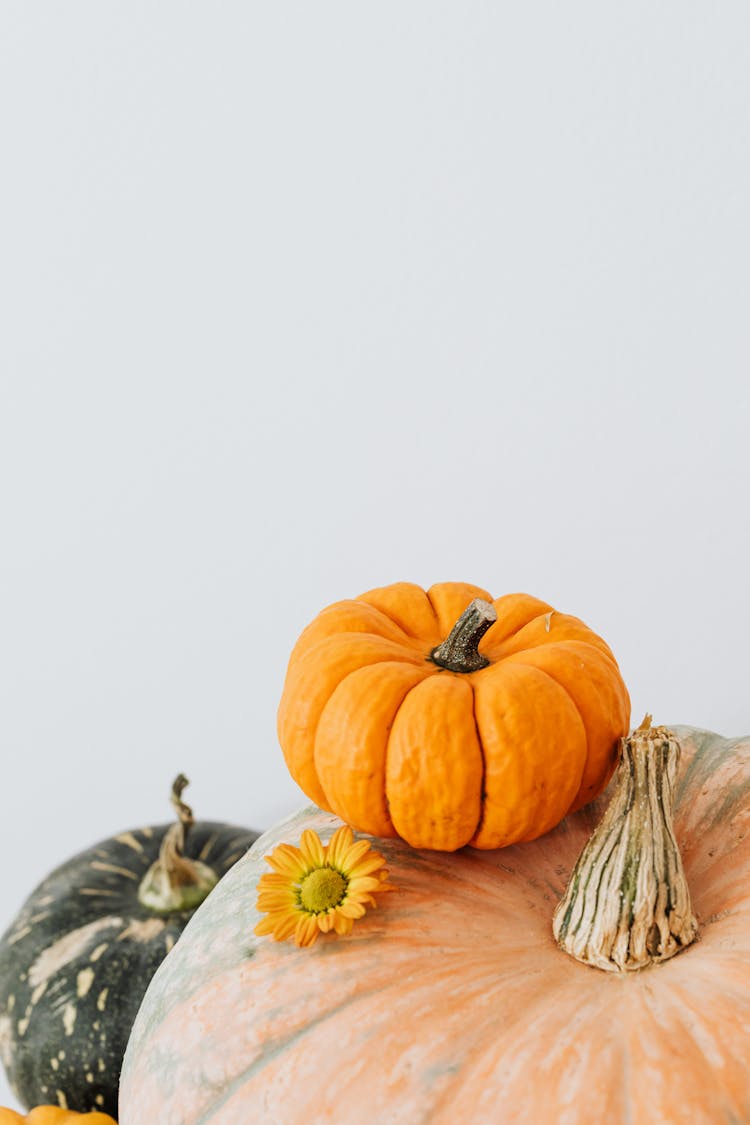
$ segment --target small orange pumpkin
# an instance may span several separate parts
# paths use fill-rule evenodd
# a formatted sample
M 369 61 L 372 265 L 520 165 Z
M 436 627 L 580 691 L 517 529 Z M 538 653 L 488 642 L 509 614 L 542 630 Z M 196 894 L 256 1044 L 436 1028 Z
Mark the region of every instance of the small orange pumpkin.
M 279 739 L 292 777 L 315 803 L 356 828 L 379 837 L 401 837 L 414 847 L 453 851 L 467 844 L 480 849 L 493 849 L 540 836 L 602 791 L 614 769 L 619 741 L 629 727 L 630 700 L 613 654 L 605 642 L 582 622 L 527 594 L 512 594 L 493 600 L 485 590 L 465 583 L 440 583 L 426 591 L 411 583 L 397 583 L 327 607 L 304 631 L 292 652 L 278 715 Z
M 52 1105 L 40 1105 L 30 1110 L 25 1116 L 9 1108 L 0 1107 L 0 1125 L 117 1125 L 115 1119 L 104 1113 L 96 1112 L 80 1113 Z

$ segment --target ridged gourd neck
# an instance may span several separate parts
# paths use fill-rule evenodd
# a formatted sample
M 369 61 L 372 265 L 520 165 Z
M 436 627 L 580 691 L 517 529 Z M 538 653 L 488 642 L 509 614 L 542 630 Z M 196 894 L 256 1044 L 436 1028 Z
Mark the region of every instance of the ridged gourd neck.
M 622 756 L 612 783 L 612 800 L 574 867 L 565 895 L 554 913 L 553 931 L 560 947 L 576 959 L 599 968 L 616 972 L 637 970 L 673 957 L 695 941 L 699 929 L 692 911 L 689 890 L 673 828 L 672 815 L 675 782 L 680 756 L 679 742 L 666 727 L 652 727 L 648 714 L 639 728 L 622 741 Z

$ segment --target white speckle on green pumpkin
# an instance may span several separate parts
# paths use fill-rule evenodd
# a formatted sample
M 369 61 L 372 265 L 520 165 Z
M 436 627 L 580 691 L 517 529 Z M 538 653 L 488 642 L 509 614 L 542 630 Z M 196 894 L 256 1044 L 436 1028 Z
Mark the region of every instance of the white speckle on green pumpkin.
M 166 926 L 165 919 L 155 917 L 143 920 L 137 919 L 130 919 L 126 927 L 117 937 L 118 942 L 129 939 L 146 944 L 158 936 Z
M 16 943 L 32 932 L 32 928 L 30 926 L 26 926 L 16 933 L 10 936 L 7 941 L 8 946 Z
M 2 1015 L 0 1018 L 0 1056 L 6 1069 L 10 1069 L 12 1060 L 13 1048 L 12 1022 L 9 1015 Z
M 73 1033 L 77 1015 L 77 1009 L 73 1003 L 69 1003 L 65 1005 L 62 1014 L 62 1020 L 66 1035 L 70 1037 Z
M 139 876 L 126 868 L 110 863 L 97 860 L 92 860 L 90 864 L 91 868 L 95 870 L 119 875 L 137 881 L 139 880 Z
M 213 833 L 204 844 L 198 856 L 198 859 L 203 860 L 207 857 L 211 850 L 217 839 L 217 834 Z
M 79 998 L 85 997 L 92 985 L 95 975 L 94 970 L 90 968 L 82 969 L 77 975 L 76 982 L 76 993 Z
M 123 919 L 116 917 L 98 919 L 64 935 L 47 948 L 38 956 L 29 969 L 29 982 L 32 987 L 36 987 L 58 973 L 60 969 L 83 954 L 92 938 L 102 930 L 123 925 Z
M 35 1005 L 47 989 L 48 981 L 45 979 L 34 989 L 31 995 L 31 1006 Z

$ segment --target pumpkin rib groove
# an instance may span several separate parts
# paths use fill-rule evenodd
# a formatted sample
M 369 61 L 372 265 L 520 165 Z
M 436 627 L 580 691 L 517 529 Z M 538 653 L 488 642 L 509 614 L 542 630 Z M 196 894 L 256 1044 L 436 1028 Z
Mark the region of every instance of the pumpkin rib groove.
M 589 750 L 589 738 L 586 724 L 575 700 L 570 693 L 555 677 L 552 673 L 545 669 L 537 669 L 543 673 L 557 688 L 559 688 L 570 701 L 576 713 L 579 717 L 584 737 L 585 748 L 582 758 L 579 777 L 579 787 L 588 760 Z M 575 801 L 575 796 L 563 815 L 563 819 Z M 536 838 L 536 836 L 528 837 L 527 835 L 526 841 Z
M 419 639 L 409 634 L 397 621 L 384 611 L 371 603 L 364 603 L 369 606 L 381 621 L 386 632 L 382 634 L 386 639 L 390 639 L 388 635 L 389 631 L 396 629 L 404 639 L 404 643 L 410 647 Z M 356 600 L 361 601 L 361 599 Z
M 514 660 L 522 657 L 526 654 L 532 654 L 540 648 L 545 649 L 558 645 L 568 647 L 574 644 L 586 647 L 599 657 L 603 659 L 610 665 L 613 670 L 617 671 L 617 665 L 612 655 L 606 650 L 584 639 L 576 638 L 574 640 L 566 639 L 561 639 L 549 642 L 545 645 L 538 645 L 528 646 L 524 648 L 508 654 L 499 660 Z
M 502 595 L 491 602 L 497 613 L 497 621 L 488 634 L 485 653 L 492 660 L 498 659 L 494 654 L 507 640 L 536 619 L 554 611 L 553 607 L 547 603 L 530 595 L 518 594 Z M 518 613 L 519 604 L 524 607 L 525 612 Z
M 534 667 L 543 672 L 551 679 L 567 694 L 580 716 L 586 740 L 586 748 L 579 780 L 579 786 L 564 814 L 565 817 L 574 809 L 579 797 L 583 780 L 590 762 L 591 748 L 591 740 L 585 717 L 580 708 L 577 701 L 565 685 L 548 669 L 543 669 L 536 665 L 520 660 L 514 662 L 526 667 Z
M 386 739 L 384 759 L 384 794 L 385 806 L 391 823 L 393 823 L 390 810 L 390 801 L 388 793 L 387 780 L 389 773 L 389 757 L 391 754 L 391 742 L 394 728 L 399 712 L 403 706 L 409 693 L 408 691 L 404 696 L 394 714 Z
M 556 684 L 570 700 L 580 718 L 585 738 L 586 747 L 579 780 L 579 786 L 564 816 L 567 816 L 574 804 L 580 791 L 580 781 L 585 773 L 588 764 L 590 751 L 590 741 L 588 729 L 584 716 L 579 707 L 577 702 L 568 689 L 549 669 L 541 668 L 537 665 L 519 659 L 511 661 L 515 665 L 527 668 L 533 668 L 541 672 Z
M 495 657 L 497 662 L 524 650 L 555 643 L 575 641 L 590 644 L 612 660 L 617 668 L 617 662 L 609 645 L 580 619 L 572 615 L 555 611 L 550 614 L 543 614 L 534 618 L 525 626 L 509 637 L 498 647 Z M 533 643 L 526 643 L 529 637 Z M 547 628 L 548 618 L 551 628 Z
M 394 659 L 406 662 L 419 662 L 422 658 L 415 653 L 413 647 L 410 643 L 401 643 L 375 633 L 361 631 L 335 632 L 328 636 L 322 637 L 303 653 L 302 660 L 308 660 L 312 662 L 313 655 L 319 655 L 318 649 L 338 647 L 345 647 L 355 641 L 370 641 L 386 646 L 392 646 L 404 654 L 400 656 L 389 650 L 388 655 L 378 659 Z
M 630 700 L 624 685 L 617 677 L 617 668 L 605 652 L 584 641 L 576 641 L 524 650 L 507 657 L 505 663 L 538 668 L 554 679 L 569 694 L 581 716 L 587 736 L 587 752 L 579 788 L 566 812 L 566 816 L 582 807 L 607 785 L 615 768 L 618 755 L 611 752 L 619 746 L 620 737 L 617 732 L 627 726 L 630 710 Z M 567 660 L 573 654 L 586 660 L 592 665 L 595 678 L 601 675 L 605 688 L 612 692 L 611 699 L 603 698 L 600 683 L 595 688 L 596 696 L 594 706 L 591 700 L 581 700 L 561 677 L 561 669 L 554 665 L 550 668 L 547 662 L 557 655 L 558 648 Z M 601 729 L 603 712 L 609 719 L 608 725 L 615 727 L 605 747 Z M 598 736 L 595 743 L 597 757 L 592 760 L 592 727 Z M 606 759 L 600 760 L 604 751 L 612 757 L 609 767 L 605 769 Z M 594 793 L 587 794 L 586 790 L 591 788 L 591 777 L 597 781 Z M 612 719 L 613 714 L 619 717 L 619 724 Z M 589 683 L 588 676 L 583 679 L 584 685 Z M 614 672 L 614 677 L 608 674 Z
M 485 816 L 486 792 L 485 788 L 487 772 L 487 768 L 486 755 L 477 718 L 476 709 L 476 694 L 475 685 L 472 683 L 472 713 L 478 744 L 480 748 L 482 761 L 482 775 L 480 781 L 480 814 L 473 834 L 472 839 L 476 838 L 482 830 Z
M 322 611 L 302 632 L 292 650 L 289 661 L 296 661 L 322 641 L 347 634 L 371 635 L 412 649 L 418 639 L 412 637 L 395 621 L 377 606 L 357 599 L 349 599 L 334 603 Z
M 314 751 L 315 736 L 322 712 L 341 680 L 358 669 L 385 661 L 396 661 L 418 665 L 422 662 L 418 656 L 406 647 L 373 634 L 359 633 L 339 633 L 322 639 L 305 651 L 293 667 L 293 679 L 288 670 L 277 722 L 279 739 L 286 762 L 291 774 L 300 787 L 318 804 L 327 809 L 325 794 L 309 751 Z M 299 713 L 300 698 L 304 699 L 310 684 L 316 684 L 313 707 L 308 702 L 308 710 L 312 710 L 313 714 L 304 714 L 304 722 L 290 717 Z M 336 674 L 328 665 L 337 649 L 346 671 Z M 350 648 L 354 651 L 354 659 L 345 659 Z M 320 664 L 328 671 L 326 676 L 320 675 Z M 321 654 L 329 659 L 320 662 Z
M 421 644 L 426 641 L 430 645 L 439 641 L 439 623 L 431 602 L 425 590 L 416 584 L 406 583 L 396 583 L 391 586 L 375 588 L 359 596 L 359 600 L 373 606 L 396 624 L 408 637 Z M 410 611 L 416 618 L 419 614 L 414 604 L 416 600 L 422 602 L 422 609 L 427 609 L 431 618 L 430 622 L 423 620 L 418 623 L 411 619 L 408 629 L 404 621 L 409 619 Z M 408 593 L 407 607 L 403 607 L 400 598 Z
M 568 694 L 542 669 L 517 663 L 503 662 L 477 675 L 475 685 L 477 704 L 476 716 L 487 767 L 485 837 L 472 837 L 471 846 L 483 850 L 506 846 L 511 841 L 528 842 L 544 834 L 563 818 L 565 809 L 580 785 L 587 742 L 587 734 L 579 711 Z M 541 764 L 546 751 L 545 732 L 536 719 L 540 709 L 557 711 L 559 738 L 565 733 L 564 753 Z M 524 745 L 524 754 L 508 755 L 507 743 Z M 576 790 L 570 783 L 570 758 L 577 763 Z M 543 780 L 539 788 L 533 781 L 540 772 Z M 514 706 L 517 699 L 524 699 L 525 707 Z M 559 798 L 561 789 L 565 796 L 565 804 Z M 511 816 L 507 812 L 510 797 Z
M 481 810 L 481 780 L 484 769 L 482 746 L 475 734 L 472 685 L 467 677 L 448 672 L 427 677 L 409 691 L 398 709 L 389 733 L 386 784 L 389 813 L 396 832 L 413 847 L 452 851 L 465 845 L 472 839 Z M 440 724 L 432 724 L 432 715 L 441 715 Z
M 333 812 L 342 815 L 343 810 L 338 789 L 343 786 L 346 790 L 348 806 L 346 819 L 355 829 L 379 836 L 389 836 L 397 834 L 389 815 L 386 788 L 388 739 L 397 713 L 409 692 L 431 672 L 427 669 L 423 670 L 414 667 L 413 674 L 414 682 L 388 684 L 391 690 L 401 695 L 391 714 L 379 764 L 374 743 L 378 725 L 385 717 L 380 710 L 370 710 L 358 706 L 354 689 L 362 683 L 365 688 L 372 672 L 379 669 L 383 680 L 398 669 L 407 669 L 414 666 L 402 661 L 382 661 L 353 670 L 339 682 L 323 708 L 316 729 L 313 756 L 316 771 L 327 800 Z M 347 742 L 355 740 L 357 733 L 363 742 L 370 742 L 371 752 L 367 757 L 368 765 L 376 770 L 376 776 L 368 776 L 372 783 L 367 790 L 376 789 L 383 795 L 383 807 L 374 814 L 361 816 L 351 811 L 357 804 L 354 786 L 349 771 L 357 748 L 351 745 L 343 748 L 343 755 L 338 754 L 342 747 L 326 745 L 328 727 L 348 694 L 355 697 L 349 701 L 349 708 L 356 711 L 355 720 L 364 724 L 358 731 L 351 734 L 351 721 L 347 721 Z M 373 699 L 380 684 L 369 685 L 369 703 Z M 384 711 L 390 700 L 385 692 Z M 346 770 L 340 764 L 346 762 Z

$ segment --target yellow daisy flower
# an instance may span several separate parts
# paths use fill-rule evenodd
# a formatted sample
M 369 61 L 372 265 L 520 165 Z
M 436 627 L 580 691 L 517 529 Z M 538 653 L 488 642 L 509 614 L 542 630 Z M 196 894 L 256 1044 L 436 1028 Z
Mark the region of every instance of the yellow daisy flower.
M 335 931 L 339 935 L 351 933 L 353 921 L 365 915 L 367 905 L 375 907 L 374 893 L 392 889 L 388 883 L 384 857 L 365 840 L 356 841 L 349 826 L 341 826 L 325 846 L 314 831 L 307 829 L 302 834 L 299 847 L 282 843 L 266 859 L 273 871 L 261 876 L 258 884 L 257 909 L 266 915 L 255 928 L 256 935 L 271 935 L 278 941 L 293 938 L 298 946 L 310 946 L 321 932 Z

